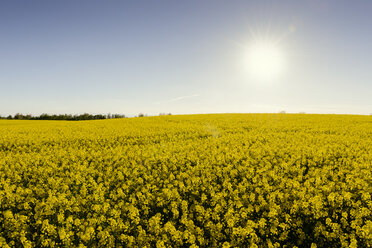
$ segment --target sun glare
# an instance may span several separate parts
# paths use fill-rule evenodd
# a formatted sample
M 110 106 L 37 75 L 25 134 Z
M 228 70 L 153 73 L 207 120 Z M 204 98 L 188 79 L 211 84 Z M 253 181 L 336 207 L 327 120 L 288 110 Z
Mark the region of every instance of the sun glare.
M 256 41 L 249 45 L 246 49 L 245 59 L 245 63 L 246 69 L 251 77 L 258 80 L 271 81 L 279 78 L 284 71 L 285 67 L 285 60 L 284 55 L 282 51 L 278 45 L 273 42 L 261 41 Z

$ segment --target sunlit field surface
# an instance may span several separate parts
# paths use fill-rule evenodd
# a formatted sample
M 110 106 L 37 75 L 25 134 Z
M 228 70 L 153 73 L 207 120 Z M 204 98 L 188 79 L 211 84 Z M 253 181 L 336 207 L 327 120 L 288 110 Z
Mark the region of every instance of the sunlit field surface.
M 211 115 L 168 116 L 73 122 L 59 121 L 34 121 L 0 120 L 0 247 L 98 247 L 284 247 L 372 247 L 372 116 L 276 114 L 219 114 Z

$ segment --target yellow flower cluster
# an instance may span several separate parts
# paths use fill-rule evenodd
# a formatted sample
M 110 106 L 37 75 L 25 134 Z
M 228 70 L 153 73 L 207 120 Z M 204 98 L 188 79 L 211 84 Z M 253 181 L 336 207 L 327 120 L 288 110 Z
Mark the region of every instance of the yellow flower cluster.
M 167 116 L 74 122 L 58 121 L 42 121 L 0 120 L 0 247 L 221 247 L 372 247 L 372 116 L 264 114 L 220 114 L 216 115 Z

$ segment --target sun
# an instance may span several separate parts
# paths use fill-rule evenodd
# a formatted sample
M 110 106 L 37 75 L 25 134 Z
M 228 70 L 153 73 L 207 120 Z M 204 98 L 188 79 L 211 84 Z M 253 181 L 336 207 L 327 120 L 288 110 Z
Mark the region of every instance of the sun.
M 279 46 L 277 43 L 268 41 L 254 41 L 245 48 L 246 49 L 244 57 L 246 70 L 253 79 L 265 81 L 271 81 L 279 79 L 283 73 L 285 69 L 286 65 L 286 61 L 283 50 Z

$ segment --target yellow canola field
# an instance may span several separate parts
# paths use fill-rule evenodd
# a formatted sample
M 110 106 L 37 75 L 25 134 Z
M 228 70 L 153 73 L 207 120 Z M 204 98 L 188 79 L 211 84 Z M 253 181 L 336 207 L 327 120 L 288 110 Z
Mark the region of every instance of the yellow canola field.
M 372 247 L 372 116 L 312 115 L 302 114 L 217 114 L 204 115 L 166 116 L 73 122 L 59 121 L 0 120 L 0 247 L 210 247 Z

